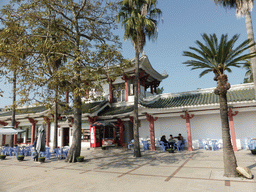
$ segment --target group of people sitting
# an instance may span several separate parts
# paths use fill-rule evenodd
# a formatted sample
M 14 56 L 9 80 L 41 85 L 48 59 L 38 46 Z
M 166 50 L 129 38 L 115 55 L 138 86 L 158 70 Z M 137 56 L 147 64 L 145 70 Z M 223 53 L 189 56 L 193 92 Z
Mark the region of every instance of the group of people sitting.
M 173 137 L 171 134 L 167 142 L 166 137 L 164 134 L 161 138 L 161 142 L 162 140 L 163 142 L 168 144 L 169 148 L 175 149 L 174 148 L 176 142 L 175 138 L 182 144 L 184 144 L 184 140 L 182 135 L 180 133 L 177 137 Z

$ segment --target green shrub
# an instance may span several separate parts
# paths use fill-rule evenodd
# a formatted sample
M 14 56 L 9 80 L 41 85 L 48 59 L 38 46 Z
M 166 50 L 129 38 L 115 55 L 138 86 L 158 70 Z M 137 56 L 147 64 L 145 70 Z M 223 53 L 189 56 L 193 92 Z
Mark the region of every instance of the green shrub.
M 3 146 L 8 147 L 9 147 L 9 144 L 6 144 Z
M 0 155 L 0 159 L 3 160 L 6 158 L 6 155 Z
M 21 161 L 24 160 L 24 155 L 19 155 L 18 157 L 17 155 L 17 160 Z
M 256 155 L 256 149 L 252 149 L 254 150 L 251 150 L 251 153 L 255 155 Z
M 45 157 L 39 157 L 38 160 L 40 162 L 45 162 Z
M 84 156 L 78 156 L 80 157 L 76 157 L 77 162 L 83 162 L 84 160 Z
M 174 153 L 175 149 L 170 148 L 166 150 L 169 152 L 170 153 Z

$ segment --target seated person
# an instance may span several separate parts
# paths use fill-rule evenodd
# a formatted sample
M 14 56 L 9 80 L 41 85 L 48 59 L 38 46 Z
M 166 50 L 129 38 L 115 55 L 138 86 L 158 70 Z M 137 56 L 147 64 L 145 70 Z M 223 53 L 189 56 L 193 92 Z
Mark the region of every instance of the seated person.
M 181 144 L 184 144 L 184 140 L 183 136 L 179 133 L 180 134 L 176 137 L 173 137 L 178 139 L 178 142 L 181 142 Z
M 161 141 L 165 142 L 164 143 L 168 144 L 168 148 L 169 146 L 169 144 L 167 140 L 166 141 L 166 137 L 167 136 L 163 135 L 160 140 Z
M 168 142 L 171 148 L 173 148 L 176 142 L 176 141 L 171 134 L 170 137 L 168 140 Z

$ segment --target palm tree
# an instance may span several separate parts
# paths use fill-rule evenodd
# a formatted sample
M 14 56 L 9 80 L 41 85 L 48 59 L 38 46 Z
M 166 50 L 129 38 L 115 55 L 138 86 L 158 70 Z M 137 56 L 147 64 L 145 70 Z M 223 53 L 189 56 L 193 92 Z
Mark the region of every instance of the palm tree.
M 134 86 L 135 90 L 134 103 L 134 157 L 141 157 L 139 142 L 138 123 L 138 87 L 139 65 L 139 56 L 141 52 L 142 52 L 146 42 L 146 36 L 149 40 L 151 39 L 155 40 L 157 36 L 157 25 L 159 20 L 162 13 L 160 9 L 156 8 L 157 0 L 124 0 L 120 2 L 122 7 L 117 17 L 117 22 L 122 24 L 125 30 L 124 37 L 125 41 L 126 40 L 130 39 L 134 46 L 135 52 L 135 79 Z
M 252 11 L 254 0 L 214 0 L 215 4 L 220 5 L 226 8 L 236 8 L 237 16 L 245 16 L 245 20 L 247 33 L 248 39 L 249 39 L 253 40 L 249 43 L 253 44 L 255 42 L 254 37 L 253 29 L 252 24 L 251 16 L 250 12 Z M 255 94 L 256 96 L 256 57 L 254 57 L 250 59 L 251 63 L 251 67 L 253 74 L 253 78 Z M 255 46 L 251 46 L 249 49 L 249 52 L 252 53 L 256 52 Z
M 231 72 L 231 67 L 239 67 L 245 63 L 247 59 L 254 57 L 256 53 L 242 54 L 242 52 L 248 49 L 255 44 L 249 44 L 251 40 L 247 40 L 242 43 L 235 48 L 234 45 L 238 39 L 239 35 L 235 35 L 228 41 L 228 35 L 222 35 L 219 42 L 215 34 L 209 36 L 206 34 L 202 35 L 204 42 L 195 41 L 199 48 L 188 47 L 196 53 L 185 51 L 183 52 L 183 56 L 187 56 L 193 59 L 182 63 L 192 68 L 192 70 L 197 69 L 202 69 L 204 70 L 200 73 L 200 77 L 212 71 L 215 75 L 214 80 L 217 81 L 217 86 L 214 92 L 217 95 L 219 95 L 220 105 L 220 113 L 222 128 L 223 149 L 224 171 L 224 176 L 237 176 L 236 167 L 237 167 L 236 158 L 234 154 L 231 142 L 229 124 L 228 117 L 227 92 L 230 87 L 227 76 L 225 73 L 225 71 Z
M 252 73 L 250 61 L 249 60 L 244 64 L 243 68 L 247 69 L 246 70 L 244 81 L 244 83 L 249 83 L 253 82 L 253 74 Z

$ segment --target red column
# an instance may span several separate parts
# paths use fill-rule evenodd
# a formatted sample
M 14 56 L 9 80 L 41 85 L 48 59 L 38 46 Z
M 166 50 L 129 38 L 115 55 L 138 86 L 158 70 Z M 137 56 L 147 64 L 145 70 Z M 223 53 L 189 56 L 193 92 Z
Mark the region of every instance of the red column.
M 188 142 L 188 151 L 193 151 L 192 146 L 191 130 L 190 123 L 190 119 L 191 119 L 195 116 L 193 115 L 189 116 L 188 112 L 185 112 L 185 116 L 181 115 L 181 118 L 186 119 L 187 134 Z
M 67 90 L 66 95 L 66 103 L 69 103 L 69 92 Z
M 34 118 L 28 118 L 29 122 L 32 124 L 31 131 L 31 145 L 33 145 L 35 137 L 35 126 L 38 121 L 33 119 Z
M 134 117 L 130 116 L 129 117 L 129 118 L 133 125 L 133 134 L 134 132 Z
M 120 140 L 120 144 L 123 148 L 124 144 L 124 121 L 120 120 L 122 119 L 117 118 L 117 125 L 119 128 Z
M 25 143 L 28 144 L 27 139 L 28 141 L 28 135 L 29 129 L 27 127 L 26 132 L 26 139 Z
M 13 143 L 15 146 L 17 143 L 17 134 L 14 134 L 14 138 Z M 21 123 L 16 121 L 15 120 L 15 124 L 14 128 L 17 129 L 19 124 Z
M 46 122 L 47 125 L 46 130 L 46 146 L 49 146 L 49 142 L 50 138 L 49 139 L 50 135 L 50 125 L 51 119 L 48 118 L 50 117 L 43 117 L 45 122 Z
M 122 79 L 123 80 L 125 80 L 125 98 L 127 103 L 128 101 L 128 88 L 129 90 L 128 85 L 128 80 L 129 80 L 133 77 L 127 77 L 124 73 Z
M 153 94 L 154 93 L 153 88 L 153 83 L 151 82 L 150 86 L 151 90 L 151 94 Z
M 139 73 L 138 84 L 138 93 L 140 93 L 140 88 L 141 80 L 144 75 L 145 71 L 144 70 Z
M 158 118 L 159 117 L 155 117 L 155 118 L 152 116 L 148 114 L 146 114 L 147 120 L 149 121 L 150 125 L 150 135 L 151 147 L 151 151 L 155 151 L 155 139 L 154 124 L 154 120 L 155 122 Z
M 6 145 L 5 144 L 5 137 L 7 136 L 3 135 L 2 138 L 2 146 Z M 7 125 L 9 124 L 3 121 L 0 121 L 0 125 L 6 126 Z
M 235 117 L 238 113 L 238 111 L 235 111 L 233 115 L 232 110 L 230 107 L 228 112 L 229 120 L 230 130 L 232 142 L 233 147 L 233 151 L 237 151 L 236 139 L 234 126 L 233 117 L 234 115 Z

